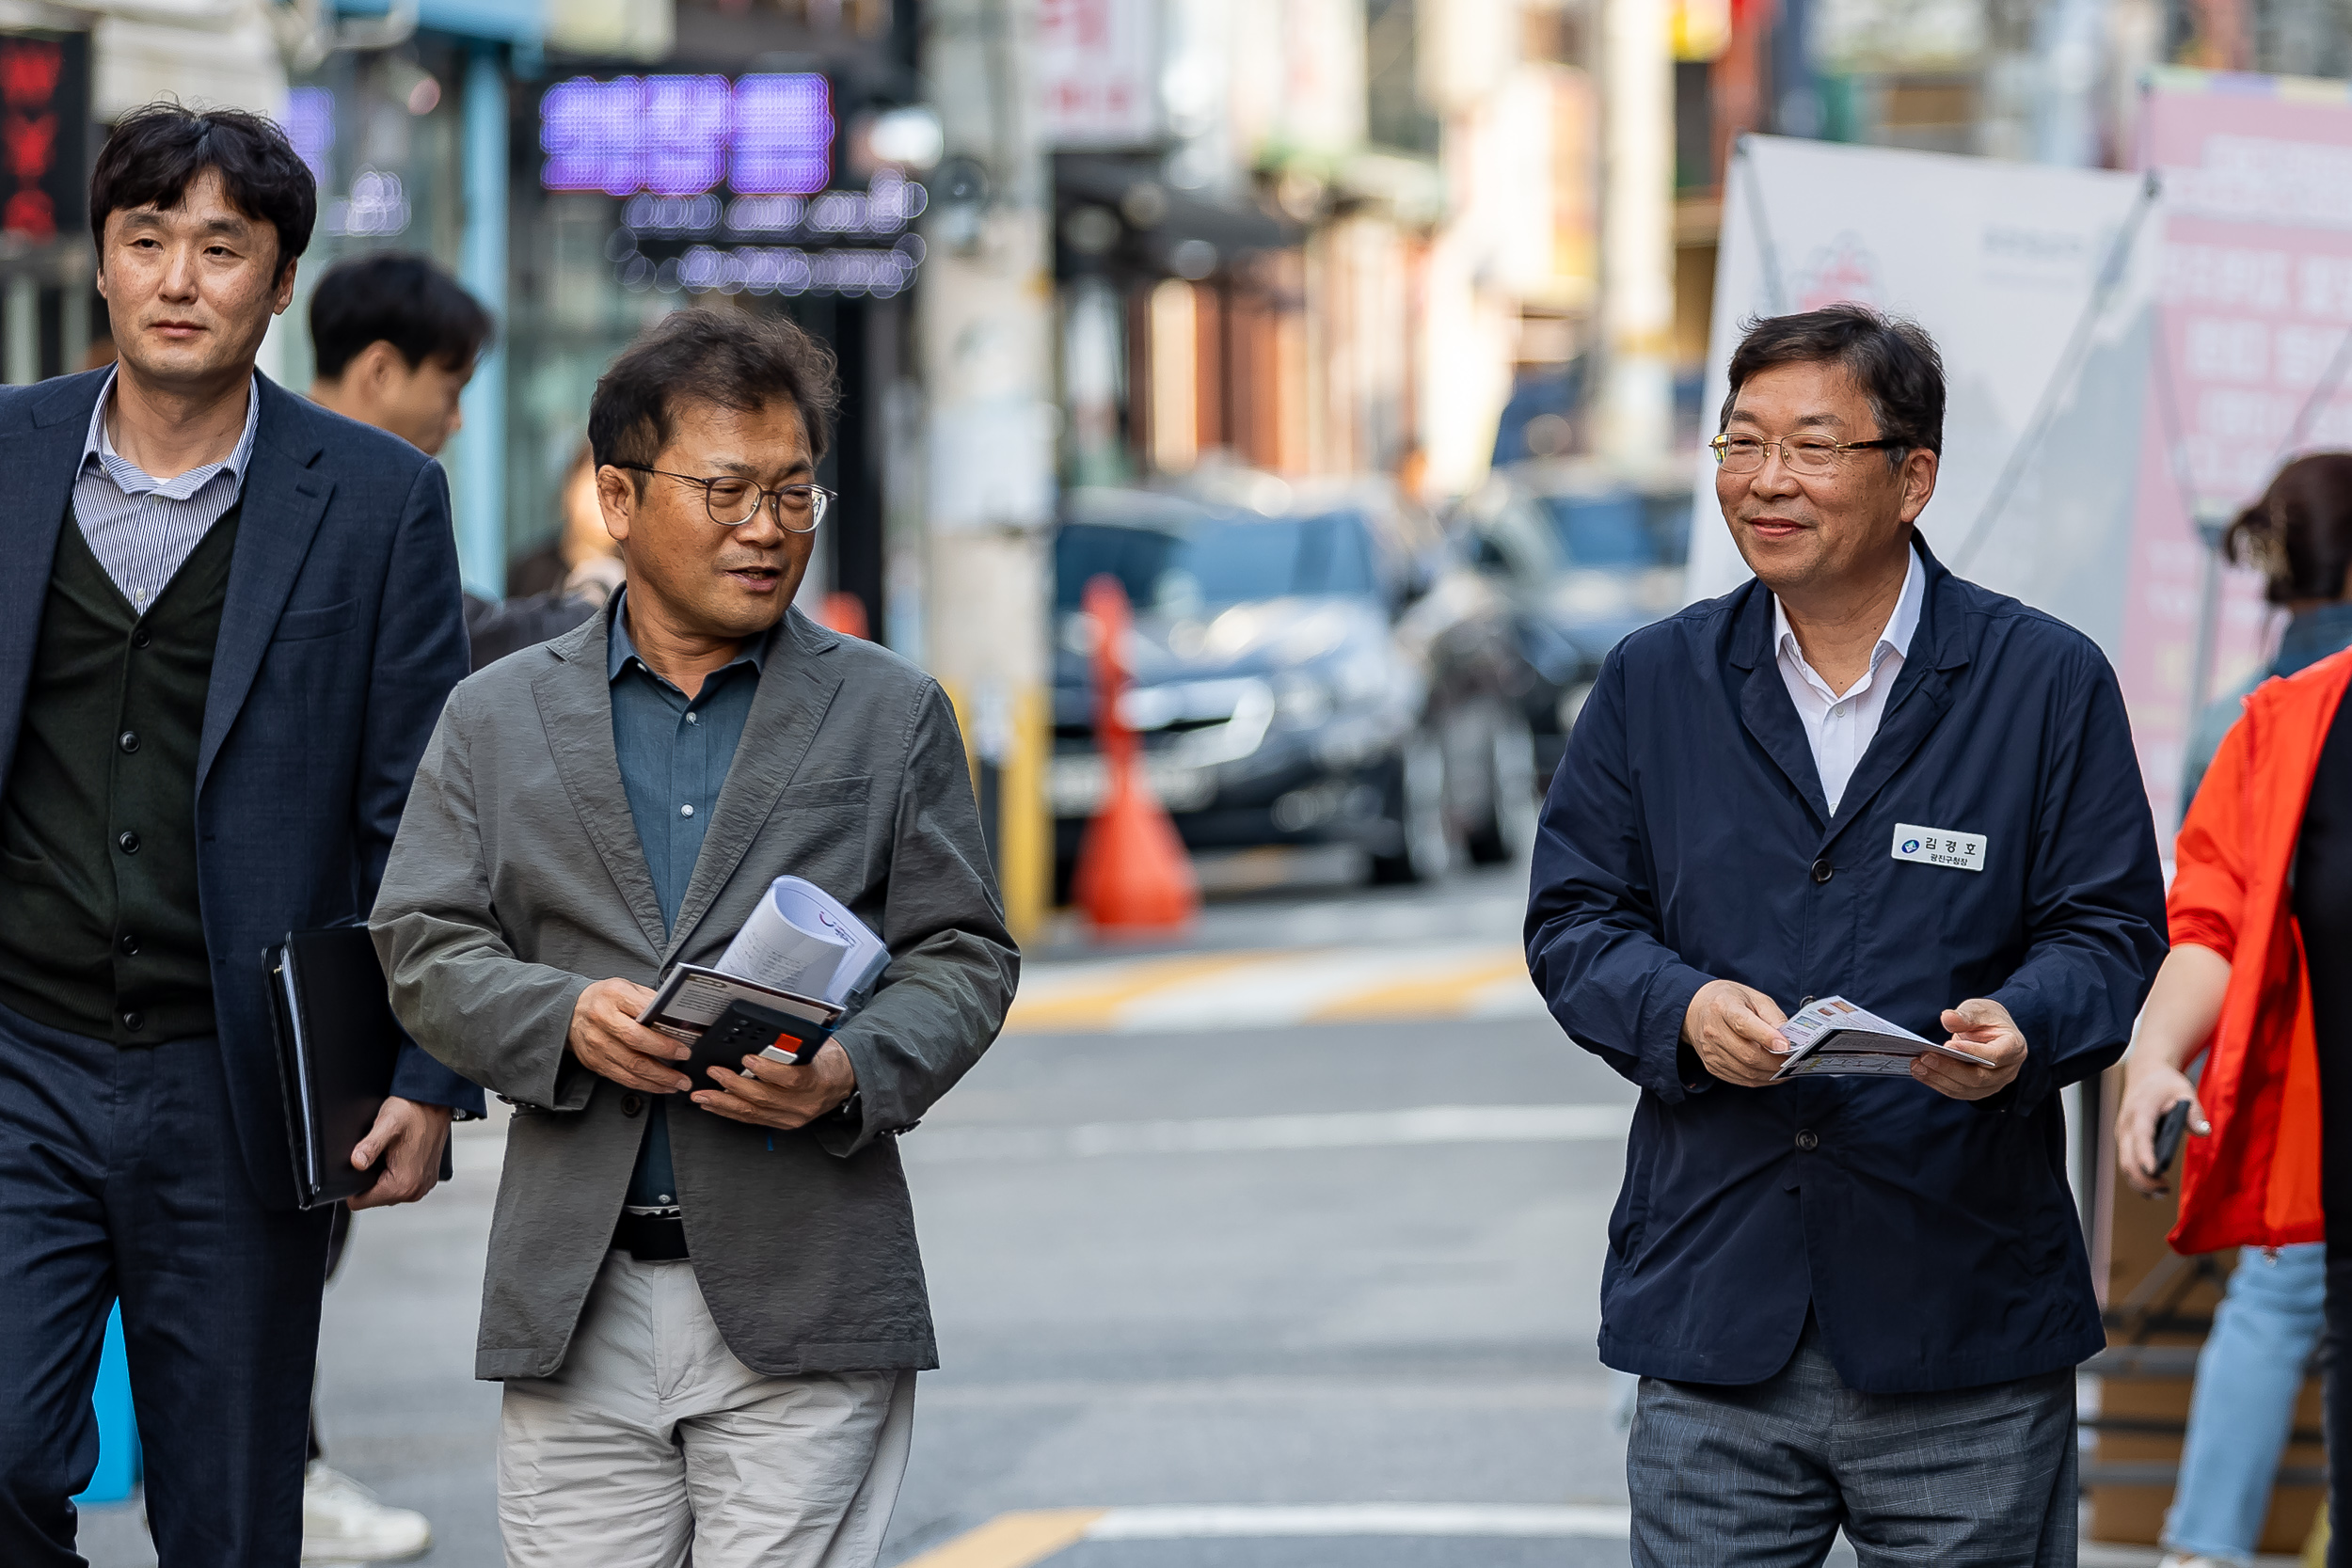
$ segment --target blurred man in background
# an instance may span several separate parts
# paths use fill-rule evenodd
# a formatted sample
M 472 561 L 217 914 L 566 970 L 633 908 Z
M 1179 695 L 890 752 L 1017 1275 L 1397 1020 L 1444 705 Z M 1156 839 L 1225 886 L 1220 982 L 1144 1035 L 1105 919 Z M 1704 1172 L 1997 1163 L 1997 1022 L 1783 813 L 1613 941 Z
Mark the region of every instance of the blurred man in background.
M 422 256 L 380 253 L 342 261 L 323 275 L 309 303 L 316 375 L 309 395 L 320 405 L 402 437 L 435 457 L 462 425 L 461 397 L 495 328 L 488 311 L 448 274 Z
M 326 271 L 314 288 L 309 309 L 315 372 L 310 398 L 334 412 L 396 435 L 433 457 L 462 424 L 460 398 L 495 327 L 488 311 L 444 271 L 423 257 L 385 253 L 346 261 Z M 433 1543 L 429 1520 L 421 1513 L 387 1506 L 359 1482 L 326 1464 L 313 1398 L 303 1497 L 305 1557 L 316 1560 L 393 1560 L 420 1554 Z M 326 1274 L 331 1283 L 348 1249 L 350 1212 L 335 1206 Z M 480 601 L 468 594 L 469 631 Z
M 326 272 L 313 291 L 310 310 L 316 370 L 310 398 L 325 407 L 401 436 L 427 454 L 437 457 L 462 425 L 461 399 L 495 327 L 487 309 L 444 270 L 421 255 L 387 253 L 348 260 Z M 468 592 L 466 609 L 471 667 L 478 670 L 517 649 L 537 643 L 577 626 L 609 596 L 610 589 L 583 594 L 562 586 L 501 601 Z

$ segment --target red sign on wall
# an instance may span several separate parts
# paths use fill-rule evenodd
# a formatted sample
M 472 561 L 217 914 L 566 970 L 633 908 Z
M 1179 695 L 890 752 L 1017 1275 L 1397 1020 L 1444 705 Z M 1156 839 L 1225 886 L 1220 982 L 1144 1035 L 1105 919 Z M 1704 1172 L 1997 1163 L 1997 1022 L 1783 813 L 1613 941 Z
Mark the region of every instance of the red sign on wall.
M 75 33 L 0 33 L 0 234 L 19 245 L 43 245 L 79 232 L 86 223 L 89 61 L 87 35 Z

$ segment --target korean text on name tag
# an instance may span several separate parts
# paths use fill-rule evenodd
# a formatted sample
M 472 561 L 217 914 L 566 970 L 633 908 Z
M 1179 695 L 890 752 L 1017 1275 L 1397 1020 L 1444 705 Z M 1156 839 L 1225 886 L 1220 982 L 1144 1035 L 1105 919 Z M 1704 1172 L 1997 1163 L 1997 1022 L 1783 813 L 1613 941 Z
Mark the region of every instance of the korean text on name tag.
M 1896 824 L 1891 855 L 1897 860 L 1981 872 L 1983 868 L 1986 842 L 1981 834 L 1907 824 Z

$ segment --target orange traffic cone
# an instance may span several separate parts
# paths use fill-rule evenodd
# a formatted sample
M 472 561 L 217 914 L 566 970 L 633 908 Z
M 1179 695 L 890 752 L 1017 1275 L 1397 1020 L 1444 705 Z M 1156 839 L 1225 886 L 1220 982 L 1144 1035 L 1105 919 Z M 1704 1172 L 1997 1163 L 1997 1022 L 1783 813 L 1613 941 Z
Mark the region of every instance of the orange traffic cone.
M 1189 858 L 1165 808 L 1142 784 L 1139 741 L 1119 711 L 1128 674 L 1123 663 L 1131 622 L 1128 599 L 1116 578 L 1105 575 L 1094 578 L 1086 588 L 1085 606 L 1099 633 L 1095 657 L 1098 745 L 1107 771 L 1105 798 L 1082 836 L 1072 895 L 1099 933 L 1122 936 L 1170 935 L 1186 927 L 1199 911 L 1199 890 Z
M 869 625 L 863 600 L 856 594 L 844 592 L 833 592 L 825 594 L 820 604 L 818 622 L 834 632 L 862 640 L 870 640 Z

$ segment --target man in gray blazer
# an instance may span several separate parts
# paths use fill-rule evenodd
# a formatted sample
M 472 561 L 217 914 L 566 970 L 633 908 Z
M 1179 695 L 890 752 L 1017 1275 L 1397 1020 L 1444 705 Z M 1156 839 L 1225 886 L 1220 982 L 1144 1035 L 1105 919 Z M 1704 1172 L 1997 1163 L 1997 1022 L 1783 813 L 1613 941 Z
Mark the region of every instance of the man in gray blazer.
M 426 1050 L 515 1104 L 485 1287 L 476 1375 L 504 1382 L 499 1506 L 513 1568 L 663 1565 L 850 1568 L 874 1562 L 906 1461 L 915 1370 L 937 1365 L 926 1292 L 897 1144 L 997 1034 L 1018 976 L 952 711 L 935 682 L 878 646 L 828 633 L 789 609 L 830 496 L 812 482 L 837 393 L 831 356 L 789 324 L 689 310 L 670 316 L 615 361 L 596 390 L 589 424 L 605 518 L 628 565 L 626 592 L 584 626 L 479 672 L 453 693 L 422 763 L 372 920 L 398 1014 Z M 669 965 L 714 962 L 779 874 L 822 885 L 880 933 L 893 955 L 871 997 L 806 1067 L 753 1058 L 691 1084 L 676 1065 L 689 1052 L 634 1022 Z

